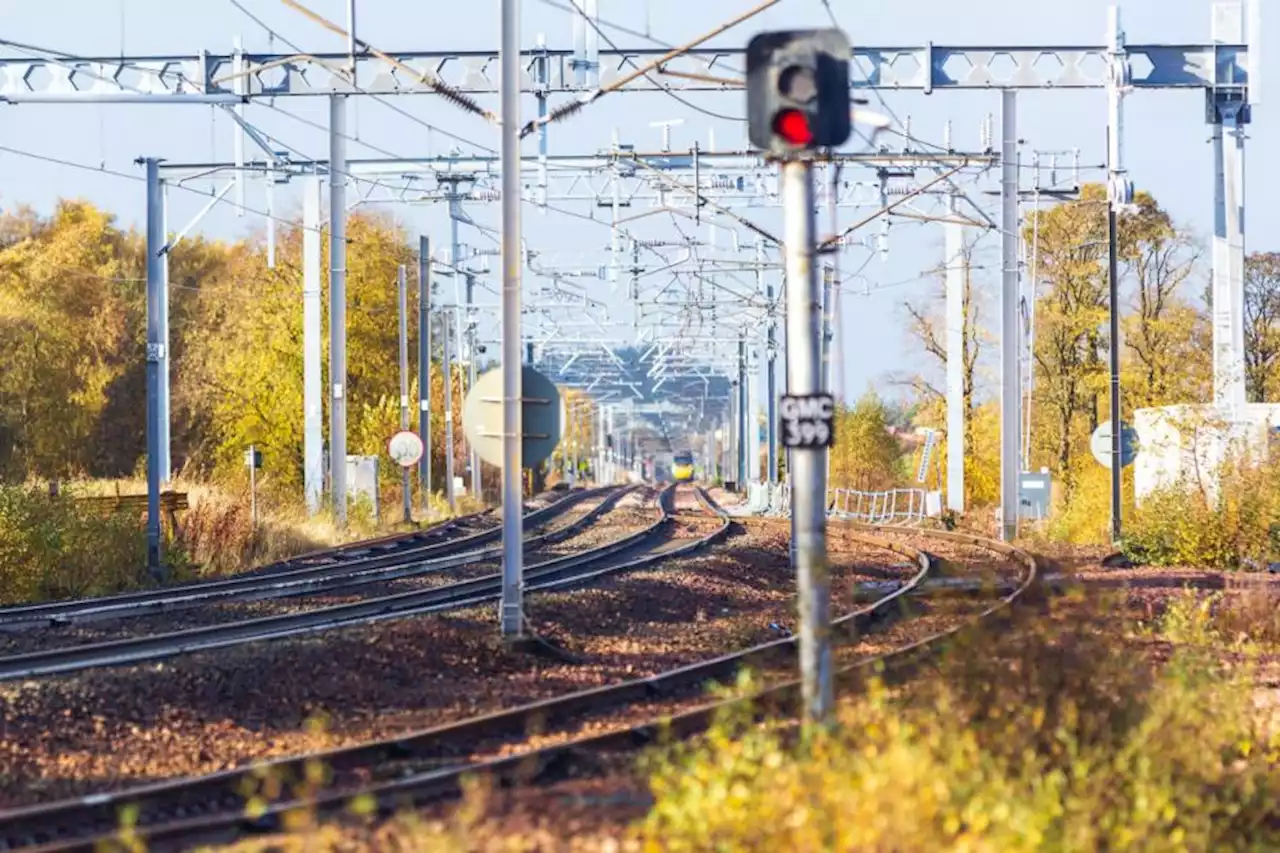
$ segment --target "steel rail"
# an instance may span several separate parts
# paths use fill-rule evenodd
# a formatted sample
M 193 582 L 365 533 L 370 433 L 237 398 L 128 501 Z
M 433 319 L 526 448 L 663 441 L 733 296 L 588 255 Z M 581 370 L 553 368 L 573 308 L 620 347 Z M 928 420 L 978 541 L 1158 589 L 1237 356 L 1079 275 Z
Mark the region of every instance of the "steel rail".
M 404 592 L 295 613 L 274 615 L 199 628 L 0 657 L 0 681 L 55 675 L 89 669 L 143 663 L 180 655 L 260 641 L 282 639 L 384 620 L 464 608 L 493 600 L 501 591 L 500 573 L 428 589 Z M 560 589 L 588 582 L 610 574 L 645 566 L 702 547 L 727 530 L 727 523 L 713 536 L 691 541 L 690 545 L 662 551 L 617 565 L 593 568 L 596 564 L 642 545 L 671 521 L 670 505 L 675 487 L 668 487 L 659 497 L 660 518 L 642 530 L 597 547 L 530 566 L 525 575 L 527 591 Z
M 467 754 L 481 740 L 523 740 L 528 734 L 591 712 L 598 712 L 698 687 L 712 680 L 728 678 L 745 666 L 763 664 L 795 655 L 795 638 L 785 638 L 650 676 L 532 703 L 393 738 L 287 758 L 269 760 L 213 774 L 146 785 L 114 793 L 101 794 L 0 813 L 0 849 L 28 849 L 22 845 L 36 845 L 37 852 L 93 850 L 114 838 L 119 825 L 119 812 L 126 807 L 137 808 L 131 831 L 149 843 L 189 842 L 197 835 L 202 841 L 276 829 L 284 812 L 302 806 L 327 810 L 340 809 L 358 791 L 348 788 L 296 794 L 297 799 L 269 806 L 263 815 L 246 816 L 246 783 L 268 777 L 289 781 L 313 778 L 308 769 L 320 766 L 330 775 L 354 775 L 395 762 L 436 763 Z M 461 774 L 475 771 L 514 768 L 532 753 L 524 753 L 511 759 L 452 766 L 359 789 L 376 797 L 382 806 L 400 806 L 406 793 L 429 798 L 455 795 Z M 925 553 L 898 542 L 855 536 L 861 542 L 908 556 L 920 566 L 909 585 L 832 622 L 837 631 L 855 635 L 893 614 L 910 589 L 929 575 L 935 562 Z M 694 489 L 701 504 L 721 518 L 723 532 L 734 522 L 701 489 Z M 649 726 L 614 734 L 631 745 L 648 740 L 647 734 L 636 739 L 629 733 L 647 731 Z
M 197 803 L 184 804 L 187 817 L 170 823 L 134 826 L 134 837 L 146 839 L 153 851 L 168 849 L 167 844 L 227 839 L 251 833 L 281 831 L 286 814 L 304 809 L 328 814 L 349 804 L 354 796 L 373 803 L 385 814 L 411 803 L 421 804 L 460 796 L 464 776 L 485 775 L 506 786 L 554 781 L 572 773 L 591 773 L 599 768 L 599 754 L 643 747 L 663 736 L 690 737 L 706 730 L 720 712 L 731 707 L 748 707 L 757 718 L 780 713 L 797 714 L 801 701 L 799 680 L 789 680 L 744 697 L 713 701 L 689 711 L 636 725 L 486 760 L 455 764 L 343 790 L 335 790 L 269 806 L 250 815 L 225 812 L 200 816 Z M 1034 557 L 1011 546 L 967 535 L 929 531 L 920 535 L 978 546 L 1014 558 L 1026 568 L 1019 587 L 961 625 L 888 652 L 839 668 L 836 678 L 847 685 L 875 673 L 888 680 L 898 682 L 943 648 L 941 641 L 971 629 L 1013 602 L 1036 582 L 1039 567 Z M 433 731 L 439 749 L 470 733 L 523 740 L 521 732 L 511 727 L 511 723 L 546 725 L 556 699 Z M 630 702 L 670 692 L 670 684 L 661 684 L 665 674 L 626 684 L 633 689 Z M 88 841 L 53 842 L 34 849 L 33 853 L 94 849 Z M 887 612 L 910 588 L 906 587 L 838 622 L 845 624 L 857 614 L 879 609 Z M 758 646 L 785 649 L 796 654 L 795 637 Z M 890 526 L 850 523 L 856 528 L 880 532 L 902 532 Z M 114 836 L 105 834 L 92 839 L 97 844 Z M 923 580 L 929 569 L 922 569 L 915 581 Z M 405 743 L 403 739 L 389 743 L 393 748 Z M 324 753 L 313 756 L 324 765 Z M 877 542 L 882 548 L 899 543 Z M 6 817 L 0 813 L 0 832 Z M 515 721 L 510 715 L 523 711 Z
M 0 609 L 0 631 L 11 632 L 189 609 L 207 604 L 271 599 L 327 591 L 443 570 L 492 559 L 501 549 L 473 550 L 501 537 L 501 529 L 494 527 L 461 537 L 410 547 L 374 556 L 365 556 L 363 550 L 351 551 L 348 560 L 248 577 L 243 576 L 98 598 L 55 602 Z M 530 527 L 544 525 L 583 501 L 605 493 L 605 500 L 586 517 L 593 519 L 635 487 L 606 487 L 578 492 L 524 516 Z M 556 540 L 559 530 L 525 538 L 526 547 Z M 574 532 L 582 525 L 570 525 Z

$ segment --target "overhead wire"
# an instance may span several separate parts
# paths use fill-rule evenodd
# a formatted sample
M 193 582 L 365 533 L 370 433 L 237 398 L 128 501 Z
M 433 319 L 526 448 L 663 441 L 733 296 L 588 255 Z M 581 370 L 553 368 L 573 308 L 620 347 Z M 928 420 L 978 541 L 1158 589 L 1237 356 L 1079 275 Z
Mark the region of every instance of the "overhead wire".
M 7 44 L 29 54 L 33 54 L 37 59 L 56 62 L 62 64 L 61 60 L 73 58 L 73 55 L 62 51 L 0 39 L 0 43 Z M 355 181 L 373 184 L 392 190 L 399 190 L 400 188 L 384 184 L 372 178 L 338 170 L 333 174 L 338 174 Z M 277 143 L 309 161 L 314 160 L 299 149 L 290 145 L 274 135 L 255 127 L 257 131 L 270 141 Z M 142 91 L 87 69 L 76 68 L 76 72 L 88 75 L 97 79 L 114 83 L 124 90 L 138 92 Z M 302 123 L 327 131 L 326 127 L 272 105 L 266 105 L 271 109 Z M 390 152 L 346 134 L 341 134 L 344 138 L 365 145 L 389 156 L 396 157 L 394 153 Z M 107 170 L 104 163 L 104 167 L 92 170 L 142 180 L 139 176 Z M 213 194 L 186 187 L 182 188 L 203 195 Z M 257 212 L 247 207 L 236 205 L 246 212 Z M 19 152 L 15 152 L 38 158 L 33 152 Z M 219 203 L 232 203 L 222 199 Z M 84 168 L 93 168 L 80 164 Z M 267 219 L 276 219 L 269 215 Z M 174 182 L 173 186 L 180 186 Z M 189 79 L 183 76 L 184 81 Z
M 280 0 L 287 6 L 293 9 L 324 28 L 342 37 L 350 39 L 353 44 L 364 48 L 364 50 L 387 63 L 397 70 L 417 78 L 423 84 L 459 108 L 496 123 L 497 117 L 492 111 L 481 107 L 470 97 L 431 74 L 415 69 L 403 62 L 383 52 L 372 45 L 315 12 L 297 0 Z
M 748 120 L 744 117 L 725 115 L 697 105 L 672 91 L 670 87 L 653 78 L 648 72 L 643 76 L 657 88 L 684 106 L 695 111 L 720 120 L 744 123 Z M 617 45 L 602 29 L 599 23 L 591 18 L 584 10 L 575 6 L 574 10 L 614 51 L 620 51 Z M 541 0 L 546 3 L 551 0 Z
M 94 171 L 131 180 L 142 181 L 146 179 L 137 175 L 106 168 L 104 166 L 96 168 L 72 161 L 13 148 L 6 147 L 1 150 L 6 150 L 10 153 L 20 156 L 33 157 L 44 161 L 75 168 L 83 169 L 87 171 Z M 392 108 L 418 123 L 434 131 L 440 132 L 444 135 L 448 135 L 474 147 L 489 151 L 493 150 L 472 141 L 440 129 L 422 120 L 417 117 L 393 107 Z M 574 211 L 568 210 L 552 205 L 542 204 L 541 207 L 550 211 L 577 218 L 599 223 L 612 228 L 616 227 L 609 223 L 604 222 L 594 217 L 581 214 Z M 256 210 L 250 206 L 223 201 L 244 211 L 263 216 L 271 221 L 284 222 L 290 222 L 281 217 L 273 216 L 261 211 Z M 326 130 L 324 127 L 273 105 L 268 106 L 278 112 L 299 122 Z M 392 189 L 398 190 L 400 187 L 388 187 L 388 185 L 361 175 L 347 175 L 355 180 L 378 186 L 386 187 Z M 272 141 L 278 143 L 295 152 L 301 154 L 300 150 L 291 146 L 274 136 L 263 132 L 263 135 Z M 174 185 L 185 191 L 205 197 L 210 194 L 206 192 L 182 185 L 176 182 Z M 234 5 L 256 22 L 262 25 L 260 19 L 248 12 L 238 0 L 230 0 Z M 696 105 L 688 104 L 687 102 L 670 92 L 669 88 L 659 84 L 659 88 L 666 92 L 677 100 L 693 109 L 699 109 Z M 353 140 L 392 157 L 396 156 L 392 152 L 382 149 L 358 139 Z M 271 28 L 264 26 L 273 37 L 281 38 L 288 45 L 288 40 L 283 38 L 279 33 L 274 32 Z M 696 42 L 684 48 L 667 55 L 674 56 L 687 50 L 699 42 Z M 648 246 L 643 247 L 665 260 L 665 258 L 662 253 Z M 298 8 L 300 4 L 293 3 L 285 0 L 286 4 Z M 381 102 L 389 106 L 384 100 L 375 95 L 370 95 Z M 605 36 L 601 33 L 607 42 L 616 49 L 616 46 Z M 621 232 L 629 236 L 629 232 L 624 229 L 617 229 Z M 774 3 L 770 2 L 763 5 L 761 8 L 766 8 Z M 528 199 L 521 199 L 529 203 L 537 203 L 532 200 Z M 734 21 L 724 27 L 731 26 L 738 21 Z M 23 46 L 29 49 L 40 50 L 29 46 Z M 340 31 L 341 28 L 335 28 Z M 302 7 L 304 11 L 306 7 Z
M 365 91 L 353 80 L 352 85 L 376 102 L 425 128 L 430 131 L 489 153 L 497 153 L 496 149 L 479 143 L 430 123 L 395 104 L 385 97 Z M 298 53 L 303 53 L 302 49 L 247 9 L 241 0 L 227 0 L 272 37 L 282 42 L 285 46 Z
M 97 167 L 19 149 L 0 146 L 0 150 L 16 155 L 135 181 L 146 182 L 143 176 L 102 167 Z M 219 204 L 228 204 L 244 212 L 264 217 L 268 220 L 302 228 L 307 227 L 293 221 L 224 198 L 219 200 Z M 56 50 L 0 39 L 0 43 L 6 43 L 25 52 L 36 54 L 38 58 L 54 57 L 69 58 L 71 54 Z M 331 174 L 337 174 L 357 182 L 364 183 L 392 191 L 400 191 L 404 188 L 390 185 L 369 177 L 331 168 Z M 298 148 L 287 143 L 275 135 L 257 128 L 265 138 L 308 160 L 315 161 Z M 329 129 L 325 126 L 272 105 L 265 105 L 296 121 L 327 132 Z M 608 225 L 595 218 L 551 205 L 540 205 L 550 211 Z M 397 154 L 346 134 L 340 134 L 346 139 L 362 144 L 395 159 L 406 159 Z M 180 182 L 171 182 L 169 185 L 206 198 L 214 193 L 187 186 Z M 474 222 L 467 222 L 493 240 L 493 230 Z M 457 269 L 454 265 L 441 263 L 446 268 Z M 277 37 L 291 46 L 286 39 L 276 33 Z M 536 203 L 528 199 L 521 199 L 527 203 Z M 229 1 L 238 6 L 237 0 Z
M 631 82 L 647 74 L 720 34 L 778 4 L 782 0 L 762 0 L 757 4 L 744 12 L 727 20 L 695 39 L 672 49 L 663 55 L 607 84 L 598 87 L 574 100 L 551 111 L 548 115 L 527 122 L 520 132 L 522 139 L 542 126 L 558 122 L 576 113 L 612 92 L 619 90 Z M 287 3 L 295 0 L 282 0 Z

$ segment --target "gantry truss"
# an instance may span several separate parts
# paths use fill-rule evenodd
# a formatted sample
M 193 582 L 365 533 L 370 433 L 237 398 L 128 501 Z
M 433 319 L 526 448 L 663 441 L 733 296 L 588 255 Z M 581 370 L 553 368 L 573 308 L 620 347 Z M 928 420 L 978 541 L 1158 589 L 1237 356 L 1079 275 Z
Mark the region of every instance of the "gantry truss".
M 113 98 L 214 96 L 234 101 L 242 98 L 320 96 L 339 94 L 390 95 L 435 93 L 434 80 L 466 95 L 497 95 L 498 51 L 384 51 L 396 64 L 366 53 L 356 54 L 354 81 L 348 71 L 352 57 L 344 53 L 271 54 L 246 52 L 59 58 L 0 58 L 0 97 L 13 101 L 104 100 Z M 1096 89 L 1105 87 L 1111 71 L 1109 45 L 960 47 L 929 44 L 915 47 L 855 47 L 851 58 L 853 90 L 870 88 L 929 92 L 946 89 Z M 1249 70 L 1248 46 L 1242 42 L 1207 45 L 1126 45 L 1134 87 L 1203 89 L 1228 84 L 1245 84 Z M 573 50 L 538 48 L 522 51 L 522 91 L 532 94 L 578 93 L 611 83 L 669 53 L 662 48 L 600 49 L 593 60 Z M 742 88 L 742 47 L 692 50 L 662 63 L 652 75 L 641 76 L 627 85 L 630 91 L 729 91 Z

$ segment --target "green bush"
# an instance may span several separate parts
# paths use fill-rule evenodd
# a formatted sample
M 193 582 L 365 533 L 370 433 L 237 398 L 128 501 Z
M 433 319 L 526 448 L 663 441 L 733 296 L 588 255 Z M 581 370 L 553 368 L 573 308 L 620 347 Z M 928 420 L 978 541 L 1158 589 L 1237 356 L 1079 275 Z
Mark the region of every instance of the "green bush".
M 68 597 L 108 594 L 134 588 L 147 582 L 145 529 L 137 513 L 107 513 L 77 505 L 70 494 L 51 496 L 42 489 L 14 486 L 0 486 L 0 602 L 8 604 Z M 174 549 L 169 558 L 181 571 L 186 563 L 180 549 Z
M 1280 559 L 1280 489 L 1276 485 L 1277 468 L 1241 462 L 1223 466 L 1216 496 L 1211 500 L 1205 491 L 1190 484 L 1180 484 L 1163 489 L 1145 498 L 1127 523 L 1122 550 L 1134 562 L 1151 565 L 1184 565 L 1217 569 L 1266 568 L 1267 563 Z

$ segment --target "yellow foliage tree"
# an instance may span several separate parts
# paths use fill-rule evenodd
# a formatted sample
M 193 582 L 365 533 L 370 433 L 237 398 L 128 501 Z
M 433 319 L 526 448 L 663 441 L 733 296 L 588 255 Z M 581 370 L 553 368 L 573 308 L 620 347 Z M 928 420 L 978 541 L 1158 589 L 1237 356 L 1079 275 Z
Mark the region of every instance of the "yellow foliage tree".
M 858 400 L 852 408 L 840 407 L 837 412 L 835 445 L 830 452 L 830 468 L 829 487 L 834 488 L 846 488 L 861 491 L 878 491 L 895 487 L 902 482 L 902 450 L 897 441 L 889 431 L 888 411 L 882 400 L 872 392 Z
M 0 348 L 5 354 L 5 367 L 0 373 L 0 464 L 12 476 L 116 473 L 138 453 L 137 433 L 103 420 L 106 411 L 127 406 L 136 393 L 132 384 L 140 380 L 141 354 L 134 345 L 140 334 L 141 258 L 137 236 L 116 229 L 113 218 L 82 201 L 63 201 L 46 221 L 26 211 L 5 218 L 0 256 Z

